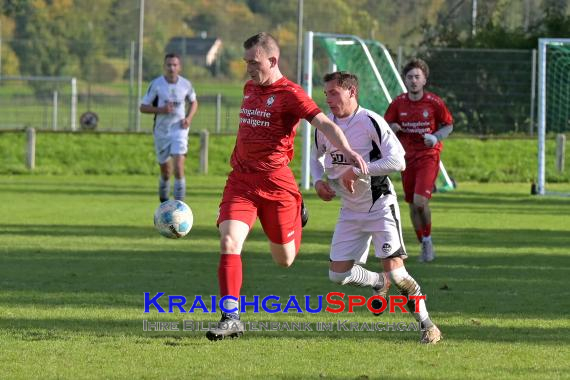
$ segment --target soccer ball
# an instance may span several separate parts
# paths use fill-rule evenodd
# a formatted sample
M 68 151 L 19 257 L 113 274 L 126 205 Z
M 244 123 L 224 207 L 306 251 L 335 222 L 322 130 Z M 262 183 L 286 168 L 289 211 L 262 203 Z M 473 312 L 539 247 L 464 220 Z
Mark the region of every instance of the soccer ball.
M 188 234 L 192 227 L 193 223 L 193 214 L 189 206 L 184 202 L 177 200 L 170 200 L 160 204 L 156 210 L 154 216 L 154 224 L 159 233 L 165 237 L 175 239 L 180 238 Z

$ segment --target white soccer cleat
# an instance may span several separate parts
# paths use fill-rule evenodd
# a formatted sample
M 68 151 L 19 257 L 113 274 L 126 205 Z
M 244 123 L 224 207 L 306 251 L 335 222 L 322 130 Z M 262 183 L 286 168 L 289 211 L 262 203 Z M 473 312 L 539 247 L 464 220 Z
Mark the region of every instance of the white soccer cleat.
M 434 260 L 435 258 L 435 252 L 431 238 L 425 238 L 422 240 L 421 247 L 421 254 L 419 260 L 421 262 L 430 262 Z
M 420 343 L 425 344 L 435 344 L 441 340 L 442 339 L 442 335 L 438 327 L 434 325 L 429 328 L 423 331 L 421 336 Z
M 381 287 L 373 287 L 373 295 L 382 296 L 387 301 L 387 296 L 389 289 L 390 285 L 390 281 L 388 277 L 384 272 L 379 273 L 379 274 L 383 280 Z M 382 307 L 382 303 L 379 299 L 375 299 L 371 301 L 371 306 L 376 309 L 380 309 Z M 382 314 L 382 312 L 379 313 L 373 312 L 374 315 L 378 316 Z
M 228 338 L 238 338 L 242 336 L 244 332 L 244 324 L 239 320 L 239 315 L 234 313 L 230 314 L 222 313 L 221 321 L 217 323 L 216 327 L 207 331 L 206 336 L 210 341 L 220 340 Z

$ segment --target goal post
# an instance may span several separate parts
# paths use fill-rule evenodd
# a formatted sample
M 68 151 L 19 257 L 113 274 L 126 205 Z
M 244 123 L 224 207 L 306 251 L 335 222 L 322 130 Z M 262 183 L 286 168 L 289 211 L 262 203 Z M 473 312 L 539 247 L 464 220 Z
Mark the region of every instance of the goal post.
M 563 133 L 569 130 L 570 124 L 570 74 L 568 70 L 570 66 L 570 39 L 550 38 L 539 38 L 538 49 L 538 124 L 537 128 L 538 142 L 538 165 L 536 193 L 541 196 L 548 193 L 546 188 L 547 180 L 547 167 L 554 167 L 554 163 L 547 165 L 546 138 L 548 133 Z
M 405 86 L 389 52 L 383 44 L 373 40 L 365 40 L 353 35 L 321 33 L 309 31 L 305 33 L 304 48 L 304 54 L 303 87 L 309 96 L 313 97 L 313 82 L 319 83 L 319 77 L 314 78 L 315 70 L 321 75 L 330 72 L 340 70 L 352 72 L 359 77 L 359 104 L 383 116 L 393 98 L 406 91 Z M 302 168 L 301 187 L 306 190 L 310 188 L 310 157 L 312 137 L 311 125 L 304 120 L 302 129 L 303 137 Z M 440 172 L 437 183 L 439 189 L 454 190 L 454 185 L 440 161 Z

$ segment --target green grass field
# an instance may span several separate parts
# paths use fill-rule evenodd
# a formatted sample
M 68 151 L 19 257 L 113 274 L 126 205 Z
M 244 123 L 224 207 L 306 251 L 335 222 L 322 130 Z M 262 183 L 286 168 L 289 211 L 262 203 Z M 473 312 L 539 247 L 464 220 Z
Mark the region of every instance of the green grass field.
M 420 346 L 418 332 L 285 332 L 249 332 L 240 340 L 209 342 L 202 333 L 183 331 L 166 333 L 143 331 L 143 321 L 217 321 L 218 315 L 201 313 L 177 314 L 143 313 L 143 292 L 187 296 L 217 294 L 218 239 L 214 223 L 225 177 L 190 177 L 188 199 L 195 215 L 195 227 L 184 240 L 168 240 L 159 236 L 152 226 L 152 215 L 156 205 L 155 176 L 94 176 L 0 175 L 0 243 L 0 379 L 160 378 L 330 378 L 334 379 L 411 378 L 523 378 L 527 379 L 568 378 L 570 350 L 569 290 L 570 198 L 529 197 L 527 184 L 491 184 L 463 183 L 456 192 L 435 195 L 433 202 L 434 236 L 438 257 L 432 264 L 416 263 L 417 250 L 406 209 L 402 209 L 405 239 L 411 257 L 407 265 L 427 295 L 431 315 L 445 336 L 437 346 Z M 370 295 L 363 289 L 336 286 L 328 281 L 328 247 L 339 205 L 322 203 L 312 192 L 305 195 L 311 215 L 299 257 L 289 270 L 273 265 L 261 229 L 257 225 L 244 248 L 244 295 L 323 295 L 331 291 Z M 379 318 L 360 308 L 356 313 L 284 314 L 243 314 L 246 321 L 310 322 L 346 320 L 357 323 L 412 321 L 410 314 L 387 314 Z M 377 267 L 372 258 L 368 268 Z

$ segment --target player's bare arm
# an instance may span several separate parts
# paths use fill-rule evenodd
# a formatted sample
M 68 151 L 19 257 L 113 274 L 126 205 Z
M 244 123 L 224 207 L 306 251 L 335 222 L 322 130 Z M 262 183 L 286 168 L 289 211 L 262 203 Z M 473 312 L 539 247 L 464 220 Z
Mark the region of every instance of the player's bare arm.
M 139 109 L 141 113 L 156 114 L 166 114 L 170 113 L 174 111 L 174 107 L 171 103 L 167 103 L 162 107 L 156 107 L 151 105 L 141 104 Z
M 196 99 L 195 101 L 188 103 L 190 104 L 190 108 L 188 113 L 184 120 L 183 119 L 182 127 L 185 129 L 189 128 L 191 124 L 193 118 L 198 108 L 198 102 Z
M 322 132 L 331 143 L 345 154 L 348 161 L 353 163 L 361 170 L 363 174 L 368 174 L 368 168 L 366 163 L 360 155 L 352 150 L 341 129 L 324 114 L 321 112 L 312 119 L 311 124 L 316 128 Z

